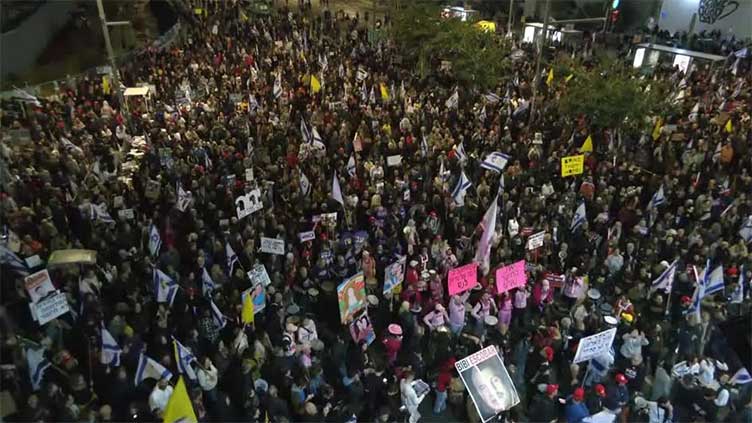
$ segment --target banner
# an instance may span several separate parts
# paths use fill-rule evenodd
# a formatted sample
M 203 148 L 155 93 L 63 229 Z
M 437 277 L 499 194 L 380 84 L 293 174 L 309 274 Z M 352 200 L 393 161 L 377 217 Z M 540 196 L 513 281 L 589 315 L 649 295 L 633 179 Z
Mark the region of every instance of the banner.
M 527 276 L 525 272 L 525 260 L 521 260 L 510 265 L 498 268 L 495 273 L 497 292 L 500 294 L 515 288 L 524 287 L 527 282 Z
M 611 347 L 616 334 L 617 328 L 612 328 L 584 338 L 579 341 L 575 357 L 574 358 L 573 363 L 578 363 L 592 359 L 608 352 Z
M 469 264 L 452 269 L 448 273 L 448 290 L 450 296 L 461 293 L 470 289 L 471 289 L 478 284 L 477 275 L 477 271 L 478 263 L 473 262 Z
M 350 333 L 354 342 L 358 344 L 362 341 L 366 341 L 366 345 L 370 345 L 375 339 L 375 333 L 371 322 L 367 314 L 367 310 L 364 310 L 360 315 L 356 316 L 349 326 Z
M 580 154 L 582 155 L 570 156 L 561 158 L 561 176 L 564 177 L 582 174 L 584 169 L 584 155 Z
M 263 203 L 261 199 L 261 191 L 257 188 L 248 193 L 237 197 L 235 201 L 237 218 L 240 220 L 254 213 L 263 208 Z
M 341 318 L 342 323 L 347 323 L 352 320 L 356 313 L 366 306 L 366 295 L 364 277 L 363 273 L 360 272 L 342 282 L 337 288 L 338 301 Z
M 55 294 L 39 301 L 31 306 L 35 320 L 37 320 L 40 326 L 45 324 L 54 319 L 70 311 L 70 308 L 65 294 L 61 292 L 56 292 Z
M 255 264 L 252 269 L 247 272 L 247 275 L 252 285 L 261 284 L 265 287 L 269 285 L 271 281 L 267 271 L 263 264 Z
M 304 231 L 306 232 L 301 232 L 298 234 L 300 242 L 304 242 L 314 240 L 316 236 L 314 231 Z
M 526 250 L 534 250 L 543 246 L 544 241 L 545 231 L 541 231 L 530 236 L 527 241 Z
M 272 254 L 281 255 L 285 255 L 285 244 L 284 240 L 277 239 L 273 238 L 261 237 L 261 252 Z
M 396 287 L 401 285 L 404 280 L 405 271 L 405 267 L 406 257 L 402 256 L 400 259 L 386 267 L 385 271 L 383 293 L 385 294 L 390 292 L 396 288 Z
M 25 286 L 32 304 L 38 303 L 41 300 L 56 293 L 56 289 L 53 284 L 47 270 L 45 269 L 28 276 L 24 280 Z
M 492 419 L 499 413 L 510 409 L 518 404 L 520 400 L 513 383 L 494 345 L 481 350 L 455 363 L 456 368 L 474 403 L 479 416 L 484 423 Z

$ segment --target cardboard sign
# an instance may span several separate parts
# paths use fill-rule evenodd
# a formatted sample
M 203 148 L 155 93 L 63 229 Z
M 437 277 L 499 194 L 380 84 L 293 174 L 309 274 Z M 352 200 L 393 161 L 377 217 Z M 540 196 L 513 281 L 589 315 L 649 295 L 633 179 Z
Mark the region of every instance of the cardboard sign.
M 525 271 L 525 260 L 521 260 L 508 266 L 501 267 L 497 269 L 495 275 L 497 291 L 500 294 L 515 288 L 524 287 L 527 282 L 527 277 Z
M 270 278 L 266 269 L 263 264 L 255 264 L 252 269 L 247 272 L 247 276 L 251 282 L 252 285 L 261 284 L 264 286 L 268 286 L 271 282 Z
M 406 257 L 402 256 L 400 259 L 386 267 L 385 271 L 384 280 L 383 293 L 385 294 L 390 292 L 396 288 L 396 287 L 401 285 L 404 280 L 405 273 L 405 269 Z
M 262 209 L 263 209 L 263 203 L 261 199 L 261 191 L 257 188 L 244 195 L 239 196 L 235 201 L 237 217 L 240 220 Z
M 500 412 L 508 410 L 518 404 L 520 400 L 513 383 L 497 351 L 495 346 L 491 345 L 455 363 L 456 368 L 471 398 L 482 421 L 486 422 L 496 417 Z
M 70 311 L 70 308 L 65 294 L 61 292 L 57 292 L 57 293 L 44 299 L 32 306 L 34 310 L 34 315 L 40 326 L 43 325 L 56 318 Z
M 146 185 L 145 194 L 146 198 L 152 200 L 156 200 L 160 197 L 161 186 L 159 182 L 153 180 L 149 180 Z
M 577 348 L 576 354 L 573 360 L 573 363 L 578 363 L 592 359 L 608 352 L 610 349 L 616 334 L 617 328 L 612 328 L 581 339 Z
M 542 279 L 548 281 L 551 288 L 559 288 L 563 287 L 564 282 L 565 278 L 563 274 L 557 274 L 549 272 L 545 272 Z
M 48 271 L 45 269 L 28 276 L 24 279 L 26 289 L 29 295 L 29 297 L 32 303 L 36 303 L 56 292 L 56 289 L 53 284 L 49 275 Z
M 477 275 L 477 271 L 478 263 L 473 262 L 469 264 L 452 269 L 448 273 L 448 290 L 450 296 L 458 294 L 471 289 L 478 284 Z
M 337 212 L 333 212 L 331 213 L 326 213 L 313 216 L 312 220 L 313 224 L 320 223 L 325 226 L 331 227 L 335 227 L 337 222 Z
M 248 182 L 250 182 L 254 180 L 254 172 L 252 168 L 250 168 L 245 170 L 245 180 Z
M 527 241 L 526 250 L 534 250 L 543 246 L 545 234 L 545 231 L 541 231 L 530 236 Z
M 584 169 L 584 155 L 580 154 L 582 155 L 570 156 L 561 158 L 561 176 L 565 177 L 582 174 Z
M 272 254 L 281 255 L 285 255 L 285 241 L 273 238 L 261 237 L 261 252 Z
M 358 345 L 362 340 L 369 346 L 375 339 L 375 333 L 371 322 L 367 314 L 367 310 L 363 310 L 361 314 L 355 317 L 349 325 L 350 334 L 354 342 Z
M 118 216 L 120 220 L 132 220 L 135 218 L 135 214 L 134 209 L 125 209 L 121 210 L 118 210 Z
M 316 236 L 314 231 L 306 231 L 298 234 L 300 242 L 304 242 L 313 240 L 317 237 Z
M 387 167 L 391 167 L 400 166 L 402 162 L 402 155 L 396 155 L 392 156 L 388 156 L 387 159 Z
M 351 321 L 359 311 L 366 307 L 366 295 L 364 277 L 363 272 L 360 272 L 342 282 L 337 288 L 338 303 L 342 323 L 347 323 Z

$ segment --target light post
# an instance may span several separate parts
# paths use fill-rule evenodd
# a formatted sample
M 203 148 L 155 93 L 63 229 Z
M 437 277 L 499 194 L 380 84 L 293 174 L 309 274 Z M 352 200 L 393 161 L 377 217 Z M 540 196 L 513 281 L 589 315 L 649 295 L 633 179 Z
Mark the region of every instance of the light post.
M 109 30 L 109 26 L 130 25 L 130 21 L 123 21 L 109 22 L 107 21 L 103 5 L 102 0 L 98 0 L 96 1 L 104 39 L 110 65 L 112 72 L 112 85 L 116 92 L 120 106 L 123 112 L 123 116 L 127 125 L 130 121 L 128 107 L 124 97 L 119 78 L 119 71 L 116 62 L 115 57 L 110 38 Z

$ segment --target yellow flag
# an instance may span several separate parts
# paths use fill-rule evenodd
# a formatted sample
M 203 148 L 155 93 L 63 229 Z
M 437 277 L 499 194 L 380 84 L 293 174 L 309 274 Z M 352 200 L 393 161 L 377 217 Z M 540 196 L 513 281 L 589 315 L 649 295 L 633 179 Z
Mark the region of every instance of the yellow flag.
M 242 306 L 241 319 L 243 323 L 247 324 L 254 323 L 254 306 L 251 293 L 251 289 L 241 294 L 242 298 Z
M 592 152 L 593 150 L 593 145 L 592 138 L 589 134 L 588 136 L 581 147 L 580 146 L 579 152 L 583 153 L 586 152 Z
M 725 125 L 725 128 L 724 128 L 727 133 L 731 133 L 733 132 L 733 128 L 732 121 L 730 118 Z
M 107 75 L 103 75 L 102 78 L 102 89 L 104 93 L 104 94 L 109 95 L 111 91 L 111 88 L 109 79 Z
M 163 423 L 188 422 L 196 423 L 197 419 L 182 376 L 180 376 L 171 396 L 168 401 L 163 418 Z
M 381 97 L 383 101 L 389 101 L 389 93 L 385 83 L 380 83 L 380 87 Z
M 546 81 L 546 85 L 550 87 L 552 84 L 554 80 L 554 71 L 552 67 L 549 71 Z
M 652 135 L 653 140 L 657 140 L 660 136 L 662 127 L 663 126 L 663 122 L 662 118 L 658 118 L 658 119 L 653 130 Z
M 313 75 L 311 75 L 310 80 L 310 85 L 313 92 L 314 93 L 318 93 L 321 89 L 321 85 L 319 80 Z
M 565 79 L 565 82 L 569 82 L 574 76 L 573 74 L 569 74 Z

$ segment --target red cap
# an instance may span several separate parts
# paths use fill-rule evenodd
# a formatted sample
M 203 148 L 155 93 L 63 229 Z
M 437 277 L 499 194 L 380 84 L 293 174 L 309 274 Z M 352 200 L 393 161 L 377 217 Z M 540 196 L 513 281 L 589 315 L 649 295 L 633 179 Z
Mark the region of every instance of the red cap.
M 627 378 L 622 374 L 620 373 L 615 376 L 615 379 L 618 384 L 622 384 L 622 385 L 627 383 Z
M 585 393 L 584 389 L 580 387 L 579 387 L 575 389 L 573 395 L 574 400 L 578 401 L 582 401 L 584 399 Z
M 595 386 L 595 391 L 598 396 L 604 397 L 606 394 L 606 390 L 603 384 L 598 384 L 596 385 Z
M 727 270 L 726 272 L 727 276 L 733 277 L 737 276 L 738 272 L 737 268 L 736 267 L 732 267 L 728 269 Z
M 546 392 L 549 396 L 558 392 L 559 386 L 558 384 L 548 384 L 546 388 Z
M 692 300 L 691 299 L 690 297 L 685 295 L 686 296 L 682 296 L 680 300 L 682 304 L 690 304 Z
M 551 362 L 552 360 L 553 362 L 554 351 L 552 347 L 548 346 L 545 346 L 543 350 L 546 356 L 547 361 Z

